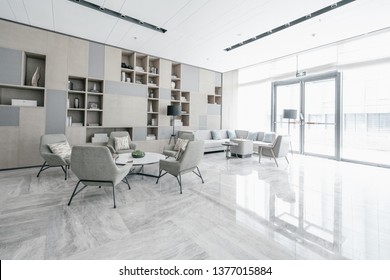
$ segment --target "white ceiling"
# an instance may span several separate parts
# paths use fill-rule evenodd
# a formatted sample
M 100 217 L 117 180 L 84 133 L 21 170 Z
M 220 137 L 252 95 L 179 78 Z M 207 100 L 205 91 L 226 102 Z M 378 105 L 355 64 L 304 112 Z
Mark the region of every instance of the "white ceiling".
M 337 0 L 170 0 L 88 0 L 90 2 L 164 28 L 168 30 L 165 34 L 159 33 L 82 6 L 67 0 L 0 0 L 0 18 L 38 27 L 152 55 L 217 71 L 224 72 L 258 63 L 370 32 L 390 26 L 390 0 L 358 0 L 330 12 L 236 49 L 229 52 L 223 50 L 228 47 L 337 2 Z

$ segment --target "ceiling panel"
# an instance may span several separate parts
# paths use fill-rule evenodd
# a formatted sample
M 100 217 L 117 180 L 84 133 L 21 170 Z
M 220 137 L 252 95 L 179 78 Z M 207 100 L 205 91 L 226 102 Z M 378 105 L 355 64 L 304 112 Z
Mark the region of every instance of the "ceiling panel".
M 10 5 L 13 12 L 17 21 L 26 24 L 30 24 L 30 23 L 24 4 L 22 0 L 8 0 L 9 5 Z
M 305 50 L 384 28 L 390 28 L 390 0 L 359 0 L 345 6 L 229 52 L 224 52 L 225 48 L 250 38 L 336 2 L 338 0 L 298 0 L 294 1 L 278 0 L 111 0 L 90 0 L 89 2 L 168 29 L 165 34 L 156 32 L 65 0 L 0 0 L 0 17 L 6 19 L 36 26 L 91 40 L 141 52 L 189 64 L 222 72 L 273 59 L 293 53 L 303 52 Z
M 36 26 L 47 29 L 53 29 L 54 27 L 53 17 L 52 10 L 52 0 L 36 0 L 32 1 L 24 1 L 25 8 L 26 8 L 31 25 Z
M 10 5 L 8 1 L 6 0 L 0 0 L 0 7 L 1 5 L 0 13 L 0 17 L 16 21 L 17 20 L 14 15 Z
M 90 9 L 68 1 L 56 1 L 52 4 L 54 5 L 55 27 L 56 31 L 74 35 L 75 36 L 101 42 L 105 42 L 118 19 L 102 13 Z

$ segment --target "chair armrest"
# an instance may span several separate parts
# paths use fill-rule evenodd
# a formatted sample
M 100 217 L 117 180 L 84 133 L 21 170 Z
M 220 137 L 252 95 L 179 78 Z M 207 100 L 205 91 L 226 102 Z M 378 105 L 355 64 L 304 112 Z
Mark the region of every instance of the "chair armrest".
M 164 150 L 169 150 L 173 151 L 173 149 L 175 145 L 165 145 L 163 149 Z
M 107 145 L 108 148 L 112 154 L 116 154 L 116 151 L 113 146 L 109 145 Z
M 159 162 L 159 168 L 166 171 L 171 174 L 175 176 L 177 176 L 180 172 L 180 162 L 175 160 L 163 159 L 162 158 Z
M 138 146 L 136 144 L 131 142 L 130 144 L 129 142 L 129 146 L 131 148 L 129 149 L 136 150 L 136 146 Z

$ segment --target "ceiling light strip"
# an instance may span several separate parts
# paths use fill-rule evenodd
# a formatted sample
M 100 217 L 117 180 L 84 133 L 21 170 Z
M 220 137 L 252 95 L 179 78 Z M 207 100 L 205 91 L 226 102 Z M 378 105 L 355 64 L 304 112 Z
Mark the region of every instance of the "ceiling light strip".
M 100 6 L 90 2 L 82 0 L 68 0 L 70 1 L 79 4 L 83 6 L 106 14 L 114 17 L 119 18 L 138 25 L 158 32 L 163 33 L 167 32 L 167 30 L 163 28 L 154 25 L 140 20 L 112 10 L 108 9 L 103 6 Z
M 335 9 L 343 6 L 352 2 L 357 1 L 355 0 L 344 0 L 328 6 L 309 14 L 299 18 L 290 22 L 277 27 L 273 29 L 246 40 L 224 49 L 226 51 L 230 51 L 260 39 L 268 36 L 275 33 L 283 30 L 300 23 L 320 15 Z

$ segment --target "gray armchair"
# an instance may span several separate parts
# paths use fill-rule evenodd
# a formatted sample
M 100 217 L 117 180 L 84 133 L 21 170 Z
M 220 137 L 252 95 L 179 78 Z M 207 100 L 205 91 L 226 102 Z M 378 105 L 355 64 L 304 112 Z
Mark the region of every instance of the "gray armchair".
M 108 148 L 104 146 L 73 146 L 71 157 L 72 159 L 72 164 L 71 169 L 79 179 L 79 180 L 75 188 L 69 201 L 68 206 L 70 205 L 73 198 L 75 196 L 85 188 L 88 186 L 109 186 L 113 188 L 113 194 L 114 208 L 116 208 L 115 197 L 115 186 L 122 181 L 126 183 L 129 189 L 131 189 L 126 177 L 132 166 L 132 162 L 122 166 L 116 165 Z M 78 190 L 79 183 L 85 184 L 82 188 Z
M 262 156 L 272 157 L 274 160 L 276 164 L 277 167 L 278 165 L 276 158 L 286 157 L 285 158 L 288 164 L 289 162 L 287 156 L 289 152 L 290 139 L 290 135 L 278 135 L 273 143 L 265 143 L 259 144 L 258 148 L 259 158 L 259 164 Z
M 129 153 L 136 149 L 136 144 L 131 142 L 131 139 L 129 133 L 126 131 L 113 131 L 115 132 L 111 132 L 109 138 L 107 145 L 113 155 L 114 154 Z M 124 137 L 122 136 L 126 136 L 128 137 L 129 145 L 130 149 L 122 150 L 117 150 L 115 147 L 115 137 Z
M 53 153 L 50 149 L 48 145 L 62 142 L 67 143 L 67 137 L 63 134 L 50 134 L 46 135 L 42 135 L 40 139 L 40 154 L 44 160 L 44 162 L 39 171 L 36 177 L 39 177 L 41 172 L 51 167 L 61 167 L 65 175 L 65 181 L 68 177 L 68 173 L 70 162 L 70 155 L 64 157 L 60 155 Z
M 166 158 L 172 157 L 176 157 L 176 156 L 178 152 L 177 150 L 174 150 L 175 144 L 171 144 L 173 145 L 165 145 L 163 149 L 163 153 L 162 154 L 166 156 Z M 192 134 L 186 133 L 182 133 L 180 137 L 178 138 L 184 139 L 188 139 L 189 141 L 193 141 L 194 139 L 194 135 Z
M 204 154 L 204 141 L 190 141 L 187 146 L 180 159 L 176 160 L 172 159 L 168 159 L 160 160 L 159 165 L 159 176 L 156 182 L 156 185 L 159 181 L 159 179 L 168 173 L 176 177 L 180 187 L 180 195 L 182 192 L 182 184 L 181 175 L 190 172 L 192 172 L 197 175 L 201 180 L 203 184 L 204 182 L 202 176 L 198 167 L 198 165 L 203 158 Z M 195 168 L 197 171 L 196 173 Z

